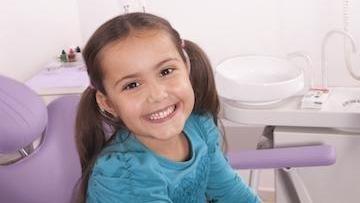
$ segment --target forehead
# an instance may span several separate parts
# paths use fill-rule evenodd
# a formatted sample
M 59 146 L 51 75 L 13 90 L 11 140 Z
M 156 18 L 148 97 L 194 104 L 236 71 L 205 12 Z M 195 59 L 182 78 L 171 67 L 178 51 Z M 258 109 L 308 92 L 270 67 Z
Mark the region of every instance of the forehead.
M 180 57 L 177 50 L 175 45 L 172 41 L 169 35 L 161 31 L 146 31 L 134 33 L 123 39 L 113 42 L 103 48 L 101 55 L 101 64 L 105 77 L 113 75 L 115 73 L 122 74 L 140 68 L 139 71 L 143 68 L 154 65 L 165 58 L 173 57 Z

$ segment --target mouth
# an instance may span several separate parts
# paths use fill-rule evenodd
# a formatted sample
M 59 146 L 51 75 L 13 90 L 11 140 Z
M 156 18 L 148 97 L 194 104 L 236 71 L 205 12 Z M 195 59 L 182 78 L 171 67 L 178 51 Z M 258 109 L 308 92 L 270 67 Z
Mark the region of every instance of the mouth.
M 146 120 L 147 120 L 154 123 L 160 123 L 168 120 L 174 116 L 176 112 L 178 104 L 174 104 L 167 107 L 157 111 L 149 114 L 145 116 Z

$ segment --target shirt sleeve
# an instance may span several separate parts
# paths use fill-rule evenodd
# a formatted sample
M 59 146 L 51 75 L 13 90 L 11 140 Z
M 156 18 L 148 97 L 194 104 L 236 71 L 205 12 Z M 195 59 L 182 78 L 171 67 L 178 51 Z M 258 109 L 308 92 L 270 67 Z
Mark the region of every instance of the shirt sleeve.
M 236 173 L 225 158 L 221 149 L 219 138 L 220 133 L 211 116 L 202 116 L 201 121 L 203 127 L 203 131 L 206 132 L 206 140 L 208 147 L 210 159 L 210 167 L 209 178 L 207 187 L 206 192 L 207 199 L 211 202 L 224 203 L 256 203 L 261 202 L 260 199 L 248 185 L 243 182 L 243 181 Z
M 153 203 L 157 202 L 162 203 L 169 203 L 173 202 L 169 198 L 167 192 L 167 185 L 161 176 L 159 176 L 154 167 L 150 158 L 146 154 L 141 153 L 135 156 L 133 154 L 113 152 L 99 158 L 96 162 L 93 171 L 90 175 L 87 192 L 87 203 L 112 203 L 116 202 Z M 144 172 L 143 168 L 149 169 Z

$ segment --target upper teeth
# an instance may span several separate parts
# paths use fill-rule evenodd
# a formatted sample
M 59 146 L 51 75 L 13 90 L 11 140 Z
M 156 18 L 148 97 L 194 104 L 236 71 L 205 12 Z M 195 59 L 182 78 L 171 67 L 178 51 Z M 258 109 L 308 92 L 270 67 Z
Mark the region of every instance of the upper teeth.
M 162 111 L 154 113 L 150 115 L 150 120 L 154 120 L 161 119 L 166 117 L 174 111 L 175 107 L 173 104 L 172 106 L 171 106 L 167 108 Z

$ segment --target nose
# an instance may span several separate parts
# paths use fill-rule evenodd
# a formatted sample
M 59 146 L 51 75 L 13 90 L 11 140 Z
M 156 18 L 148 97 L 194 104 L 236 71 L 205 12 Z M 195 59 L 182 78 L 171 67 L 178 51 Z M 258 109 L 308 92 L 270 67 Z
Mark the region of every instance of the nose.
M 152 84 L 148 85 L 148 101 L 152 103 L 157 102 L 159 102 L 163 100 L 168 97 L 167 89 L 165 85 L 158 82 L 153 82 Z

